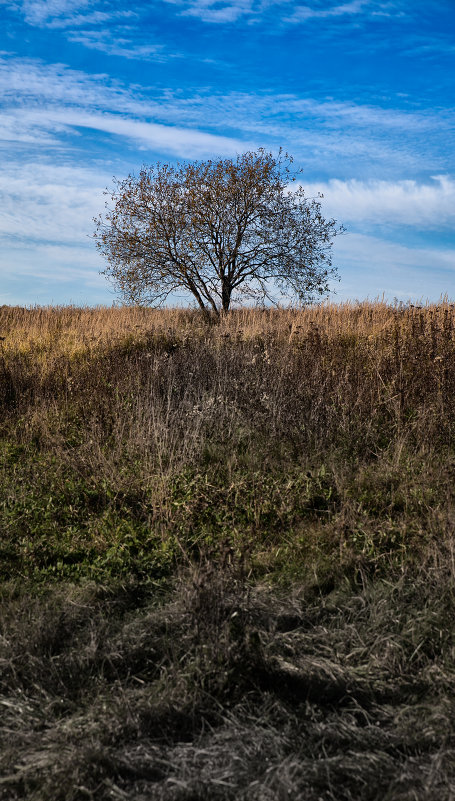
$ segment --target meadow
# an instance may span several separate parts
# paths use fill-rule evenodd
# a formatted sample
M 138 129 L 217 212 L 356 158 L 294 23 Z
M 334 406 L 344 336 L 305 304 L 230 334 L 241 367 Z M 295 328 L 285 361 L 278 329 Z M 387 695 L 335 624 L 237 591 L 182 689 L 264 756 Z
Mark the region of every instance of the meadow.
M 455 644 L 453 625 L 455 606 L 455 306 L 447 302 L 419 306 L 369 303 L 312 306 L 306 309 L 234 310 L 213 324 L 192 310 L 131 308 L 0 308 L 0 800 L 119 799 L 181 801 L 242 799 L 369 800 L 452 799 L 455 782 Z

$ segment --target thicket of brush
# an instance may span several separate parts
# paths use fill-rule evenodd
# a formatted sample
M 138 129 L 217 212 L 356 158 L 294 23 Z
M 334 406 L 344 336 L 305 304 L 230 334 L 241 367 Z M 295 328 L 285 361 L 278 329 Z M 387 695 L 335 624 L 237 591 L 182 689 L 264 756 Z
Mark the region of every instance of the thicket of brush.
M 213 326 L 191 311 L 134 309 L 0 308 L 0 487 L 0 564 L 3 604 L 0 619 L 0 707 L 5 710 L 0 798 L 237 799 L 448 799 L 455 780 L 453 694 L 455 675 L 454 611 L 455 309 L 449 303 L 420 307 L 367 303 L 294 310 L 234 311 Z

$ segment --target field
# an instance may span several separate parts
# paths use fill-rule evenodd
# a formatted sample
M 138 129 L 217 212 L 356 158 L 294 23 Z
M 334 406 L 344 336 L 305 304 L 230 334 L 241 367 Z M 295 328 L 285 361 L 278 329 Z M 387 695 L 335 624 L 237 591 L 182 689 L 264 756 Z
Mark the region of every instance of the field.
M 62 800 L 263 801 L 395 801 L 455 798 L 455 306 L 445 302 L 421 307 L 374 302 L 295 309 L 233 311 L 212 325 L 194 311 L 133 308 L 0 308 L 0 799 Z

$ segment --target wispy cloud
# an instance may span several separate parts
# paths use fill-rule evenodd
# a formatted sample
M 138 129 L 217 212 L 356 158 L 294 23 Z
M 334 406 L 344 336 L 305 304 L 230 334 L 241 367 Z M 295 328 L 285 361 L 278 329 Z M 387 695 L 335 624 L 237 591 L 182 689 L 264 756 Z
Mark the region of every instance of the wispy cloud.
M 183 125 L 177 125 L 178 115 L 166 112 L 164 103 L 148 101 L 129 88 L 110 82 L 105 75 L 92 76 L 57 65 L 46 66 L 29 60 L 21 61 L 0 59 L 0 94 L 3 98 L 4 113 L 0 125 L 0 140 L 12 142 L 58 144 L 62 134 L 81 128 L 104 132 L 135 142 L 140 146 L 179 157 L 197 158 L 209 154 L 233 154 L 244 149 L 248 142 L 236 138 Z M 169 120 L 169 124 L 151 121 L 150 115 Z
M 153 58 L 162 60 L 166 57 L 164 44 L 157 42 L 150 42 L 150 30 L 145 31 L 141 23 L 141 9 L 124 9 L 119 4 L 88 0 L 26 0 L 11 2 L 0 0 L 0 4 L 6 5 L 22 14 L 26 23 L 31 26 L 43 29 L 54 29 L 63 31 L 68 40 L 113 56 L 121 56 L 129 59 L 146 60 Z
M 92 246 L 64 245 L 56 245 L 43 243 L 13 242 L 6 243 L 5 255 L 8 263 L 13 264 L 13 270 L 3 270 L 0 286 L 0 303 L 24 305 L 45 304 L 65 304 L 72 303 L 81 305 L 113 302 L 115 296 L 106 286 L 106 280 L 100 273 L 102 266 L 101 258 Z
M 26 22 L 30 25 L 41 27 L 61 27 L 68 24 L 69 20 L 79 17 L 94 4 L 89 0 L 22 0 L 22 3 L 10 3 L 13 7 L 21 9 Z M 88 14 L 94 19 L 93 14 L 99 14 L 100 12 L 89 11 Z M 105 14 L 102 21 L 105 22 Z
M 90 238 L 93 228 L 92 218 L 103 208 L 103 188 L 107 176 L 100 171 L 65 165 L 39 164 L 34 161 L 21 164 L 4 164 L 0 177 L 0 198 L 2 209 L 0 220 L 0 236 L 5 264 L 1 282 L 0 303 L 102 302 L 106 300 L 105 280 L 98 275 L 103 263 Z
M 191 0 L 193 1 L 185 4 L 182 12 L 184 15 L 196 17 L 204 22 L 219 23 L 234 23 L 242 17 L 249 16 L 253 13 L 253 2 L 250 0 L 233 0 L 233 2 L 227 2 L 221 3 L 216 0 Z
M 21 113 L 21 118 L 26 126 L 40 130 L 52 128 L 57 131 L 81 128 L 99 131 L 128 139 L 147 149 L 169 154 L 182 158 L 196 158 L 209 155 L 232 155 L 242 150 L 249 144 L 236 139 L 189 128 L 145 122 L 107 113 L 99 114 L 68 108 L 64 110 L 50 108 L 42 111 L 36 110 Z
M 331 17 L 339 17 L 348 15 L 357 15 L 365 11 L 366 7 L 371 6 L 370 0 L 353 0 L 349 2 L 321 8 L 316 6 L 302 5 L 298 5 L 289 16 L 285 17 L 285 22 L 294 23 L 300 23 L 312 19 L 325 19 Z
M 452 35 L 442 32 L 437 35 L 409 34 L 406 39 L 404 52 L 407 56 L 414 57 L 434 58 L 438 59 L 442 56 L 452 55 L 455 51 L 455 43 Z
M 244 20 L 249 23 L 257 23 L 263 20 L 272 12 L 274 23 L 299 24 L 312 20 L 346 17 L 367 16 L 371 17 L 386 16 L 402 16 L 404 13 L 397 1 L 383 2 L 379 0 L 349 0 L 343 3 L 330 1 L 322 6 L 317 0 L 307 4 L 296 4 L 290 0 L 164 0 L 180 9 L 180 14 L 197 18 L 202 22 L 218 24 L 236 23 L 240 20 Z
M 270 121 L 278 126 L 278 132 L 282 130 L 283 124 L 293 118 L 300 121 L 309 120 L 320 123 L 327 129 L 338 127 L 340 123 L 349 127 L 387 130 L 390 133 L 407 130 L 423 131 L 435 125 L 435 113 L 402 110 L 346 101 L 342 102 L 332 99 L 318 99 L 291 94 L 275 93 L 273 94 L 232 92 L 228 94 L 206 95 L 202 94 L 184 98 L 176 94 L 172 99 L 172 106 L 182 115 L 195 119 L 204 117 L 212 123 L 224 124 L 227 116 L 232 127 L 250 119 L 252 127 L 259 130 L 262 120 L 266 120 L 263 127 L 270 130 Z M 438 114 L 438 124 L 444 124 L 444 119 Z M 448 125 L 452 117 L 447 119 Z
M 56 106 L 79 106 L 83 108 L 107 109 L 129 113 L 135 113 L 146 108 L 146 101 L 139 102 L 129 87 L 112 79 L 105 73 L 96 73 L 88 74 L 80 70 L 69 69 L 65 64 L 46 64 L 37 59 L 7 57 L 0 57 L 0 98 L 5 112 L 10 108 L 25 109 L 32 107 L 41 107 L 48 104 Z
M 390 301 L 396 298 L 406 301 L 437 300 L 443 295 L 447 294 L 455 299 L 453 289 L 455 274 L 455 250 L 448 248 L 427 247 L 415 248 L 393 242 L 383 238 L 358 233 L 336 238 L 334 246 L 334 262 L 339 268 L 342 280 L 335 289 L 336 293 L 335 299 L 359 298 L 368 296 L 372 299 L 383 295 Z
M 0 93 L 3 109 L 0 125 L 0 141 L 9 142 L 63 145 L 63 137 L 80 128 L 100 131 L 137 143 L 140 147 L 180 157 L 198 158 L 210 154 L 231 154 L 259 144 L 275 149 L 283 144 L 296 156 L 310 178 L 314 163 L 341 178 L 357 178 L 362 164 L 373 175 L 405 177 L 424 166 L 428 174 L 451 170 L 449 154 L 454 148 L 454 119 L 451 111 L 408 111 L 371 105 L 302 97 L 291 94 L 260 94 L 233 92 L 226 94 L 195 93 L 189 96 L 173 90 L 153 91 L 111 80 L 105 73 L 88 75 L 60 64 L 45 64 L 33 59 L 0 58 Z M 77 149 L 78 143 L 76 138 L 70 145 Z
M 135 40 L 135 32 L 131 30 L 130 25 L 115 29 L 89 30 L 85 29 L 68 31 L 68 41 L 81 44 L 87 48 L 100 51 L 109 55 L 144 61 L 152 59 L 156 61 L 168 60 L 171 56 L 165 52 L 164 46 L 159 44 L 139 43 Z
M 164 0 L 170 7 L 174 6 L 177 11 L 180 15 L 198 18 L 201 22 L 216 23 L 232 23 L 237 21 L 242 18 L 249 18 L 263 10 L 263 7 L 272 4 L 269 2 L 262 3 L 255 0 Z
M 321 192 L 324 196 L 323 204 L 325 213 L 343 221 L 356 224 L 369 223 L 377 224 L 418 226 L 428 230 L 438 230 L 455 226 L 455 180 L 449 175 L 434 176 L 431 182 L 419 182 L 415 180 L 405 180 L 393 182 L 351 180 L 347 181 L 333 180 L 305 185 L 306 195 L 315 196 Z
M 0 178 L 0 194 L 2 206 L 2 214 L 0 218 L 0 234 L 10 241 L 25 241 L 35 244 L 41 243 L 76 244 L 83 245 L 87 243 L 87 235 L 91 230 L 91 220 L 103 204 L 103 189 L 106 177 L 102 172 L 74 166 L 63 165 L 59 167 L 49 164 L 26 163 L 22 164 L 4 165 Z

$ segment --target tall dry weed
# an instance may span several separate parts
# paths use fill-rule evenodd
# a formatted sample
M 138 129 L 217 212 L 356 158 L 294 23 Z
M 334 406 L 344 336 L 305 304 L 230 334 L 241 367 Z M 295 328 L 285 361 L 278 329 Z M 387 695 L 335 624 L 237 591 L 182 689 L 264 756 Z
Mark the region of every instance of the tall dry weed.
M 247 535 L 272 542 L 306 526 L 310 520 L 361 553 L 371 562 L 389 551 L 408 553 L 406 530 L 414 541 L 423 540 L 423 529 L 433 527 L 432 518 L 455 503 L 449 477 L 455 434 L 455 386 L 454 307 L 446 302 L 424 306 L 394 306 L 378 303 L 327 305 L 304 309 L 234 310 L 212 326 L 196 312 L 175 309 L 156 311 L 142 308 L 82 309 L 70 308 L 0 309 L 0 334 L 4 336 L 0 366 L 0 429 L 4 440 L 60 466 L 63 481 L 84 483 L 100 505 L 115 505 L 117 520 L 128 503 L 128 515 L 141 526 L 182 532 L 196 543 L 216 530 L 235 539 Z M 59 490 L 66 499 L 69 490 Z

